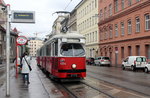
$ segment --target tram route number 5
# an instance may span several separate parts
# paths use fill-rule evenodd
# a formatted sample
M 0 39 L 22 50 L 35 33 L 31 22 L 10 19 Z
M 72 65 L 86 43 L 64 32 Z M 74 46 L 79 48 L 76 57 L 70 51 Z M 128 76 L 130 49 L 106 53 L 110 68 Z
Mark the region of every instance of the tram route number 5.
M 23 36 L 19 36 L 16 41 L 18 45 L 25 45 L 27 42 L 27 38 Z

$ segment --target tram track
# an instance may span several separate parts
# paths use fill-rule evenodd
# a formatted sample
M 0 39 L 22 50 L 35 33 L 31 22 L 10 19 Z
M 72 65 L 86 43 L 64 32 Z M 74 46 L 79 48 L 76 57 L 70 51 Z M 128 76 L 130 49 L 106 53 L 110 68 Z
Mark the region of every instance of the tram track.
M 68 84 L 64 85 L 66 84 L 61 84 L 62 87 L 71 95 L 75 98 L 82 98 L 82 97 L 86 98 L 87 97 L 84 97 L 88 95 L 84 95 L 84 92 L 85 88 L 88 88 L 90 92 L 91 91 L 96 93 L 97 91 L 97 95 L 95 95 L 101 98 L 105 97 L 106 98 L 116 98 L 111 95 L 93 86 L 85 82 L 81 81 L 78 83 L 81 83 L 75 86 L 77 87 L 72 88 L 67 85 Z M 96 96 L 94 95 L 90 97 L 87 98 L 91 98 Z M 81 94 L 79 93 L 83 93 L 83 97 Z M 89 97 L 91 94 L 88 94 Z
M 112 85 L 126 90 L 139 94 L 143 96 L 148 96 L 149 98 L 150 95 L 144 92 L 141 92 L 137 90 L 130 88 L 124 86 L 116 83 L 114 83 L 110 81 L 109 81 L 96 77 L 93 76 L 88 74 L 87 76 L 94 79 L 104 82 L 104 83 Z M 90 72 L 98 75 L 100 74 L 99 72 L 99 74 L 95 72 Z M 111 78 L 115 77 L 111 75 Z M 128 82 L 130 82 L 130 81 L 125 80 Z M 122 78 L 121 80 L 123 81 Z M 132 83 L 133 82 L 131 82 L 131 83 Z M 144 84 L 144 86 L 145 86 L 145 85 Z

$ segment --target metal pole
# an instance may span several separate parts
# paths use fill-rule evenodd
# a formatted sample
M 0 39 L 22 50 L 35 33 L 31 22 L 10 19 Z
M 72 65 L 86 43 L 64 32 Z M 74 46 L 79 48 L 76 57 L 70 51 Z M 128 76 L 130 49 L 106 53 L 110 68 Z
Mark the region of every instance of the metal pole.
M 18 49 L 17 40 L 16 43 L 16 78 L 18 78 Z
M 6 96 L 10 96 L 10 14 L 11 16 L 10 10 L 10 6 L 11 5 L 7 4 L 7 22 L 6 26 L 7 24 L 6 37 Z

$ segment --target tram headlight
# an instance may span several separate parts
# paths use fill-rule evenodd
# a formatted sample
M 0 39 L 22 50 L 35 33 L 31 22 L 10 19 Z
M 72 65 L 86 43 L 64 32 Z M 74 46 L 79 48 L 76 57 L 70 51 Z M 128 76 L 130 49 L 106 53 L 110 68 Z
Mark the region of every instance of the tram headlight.
M 77 65 L 76 64 L 72 64 L 72 68 L 75 69 L 76 69 Z

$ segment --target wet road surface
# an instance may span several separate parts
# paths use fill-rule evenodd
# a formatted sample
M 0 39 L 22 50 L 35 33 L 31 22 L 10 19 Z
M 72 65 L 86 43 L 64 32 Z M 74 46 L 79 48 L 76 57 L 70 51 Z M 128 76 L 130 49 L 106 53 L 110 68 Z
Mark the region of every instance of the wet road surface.
M 134 93 L 133 92 L 137 95 L 139 95 L 139 97 L 145 96 L 149 96 L 150 98 L 150 74 L 147 74 L 140 71 L 136 72 L 133 72 L 129 70 L 124 71 L 120 68 L 108 67 L 90 66 L 87 66 L 87 80 L 89 77 L 89 79 L 94 81 L 95 78 L 96 81 L 108 83 L 107 85 L 111 84 L 112 85 L 116 85 L 114 86 L 122 88 L 124 89 L 130 93 L 130 92 Z M 118 92 L 119 93 L 120 89 Z

